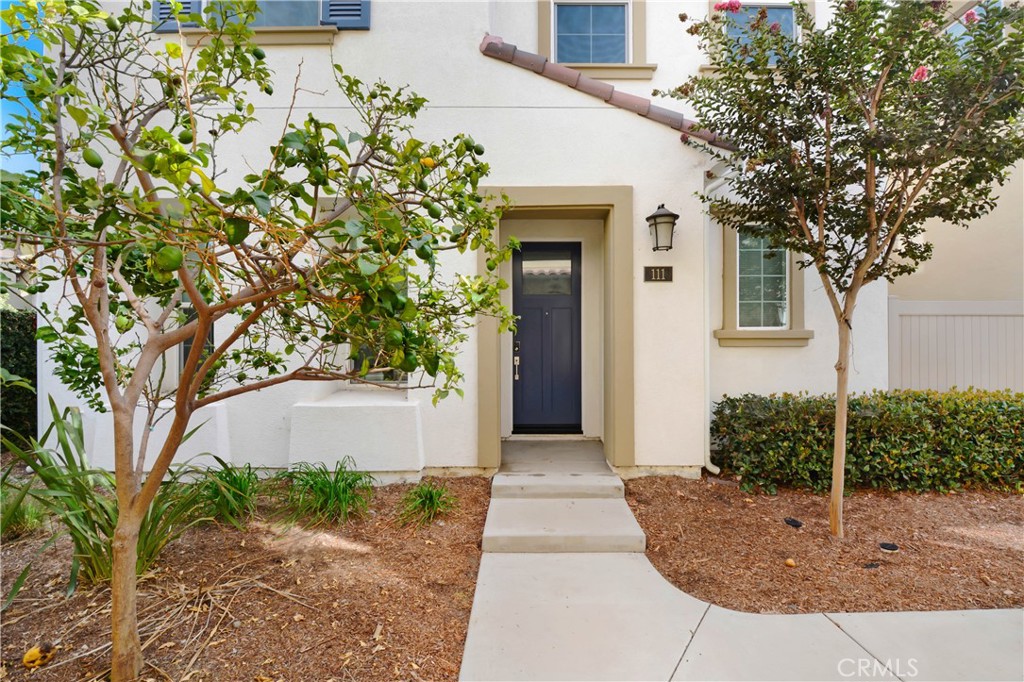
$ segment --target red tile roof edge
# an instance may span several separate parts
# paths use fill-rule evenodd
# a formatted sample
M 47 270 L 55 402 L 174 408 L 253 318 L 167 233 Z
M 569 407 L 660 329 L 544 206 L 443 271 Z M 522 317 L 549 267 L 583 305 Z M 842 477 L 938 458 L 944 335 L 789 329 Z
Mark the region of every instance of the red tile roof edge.
M 648 99 L 618 91 L 609 83 L 583 75 L 580 71 L 550 61 L 544 56 L 521 50 L 497 36 L 486 34 L 479 48 L 484 55 L 528 70 L 604 101 L 610 104 L 680 131 L 683 139 L 694 137 L 725 150 L 734 151 L 735 147 L 727 141 L 708 131 L 694 129 L 696 123 L 687 119 L 680 113 L 654 104 Z

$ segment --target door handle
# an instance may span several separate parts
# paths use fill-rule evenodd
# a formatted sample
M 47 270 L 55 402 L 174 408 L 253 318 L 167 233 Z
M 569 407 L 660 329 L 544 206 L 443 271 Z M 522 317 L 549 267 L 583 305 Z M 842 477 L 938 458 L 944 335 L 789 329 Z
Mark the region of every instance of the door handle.
M 514 380 L 517 381 L 520 379 L 519 372 L 520 358 L 518 355 L 513 357 L 514 376 Z

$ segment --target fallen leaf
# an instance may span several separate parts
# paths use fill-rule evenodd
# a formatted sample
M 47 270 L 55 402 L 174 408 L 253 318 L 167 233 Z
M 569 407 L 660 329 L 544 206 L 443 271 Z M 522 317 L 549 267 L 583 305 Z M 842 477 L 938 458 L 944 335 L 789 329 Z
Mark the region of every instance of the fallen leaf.
M 378 623 L 373 634 L 373 640 L 379 640 L 382 636 L 383 624 Z

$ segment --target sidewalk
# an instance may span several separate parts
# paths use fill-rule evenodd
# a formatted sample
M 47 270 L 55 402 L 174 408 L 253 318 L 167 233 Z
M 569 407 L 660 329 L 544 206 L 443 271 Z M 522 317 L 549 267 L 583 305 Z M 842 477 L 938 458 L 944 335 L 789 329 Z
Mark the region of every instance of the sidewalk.
M 1024 610 L 1003 610 L 911 613 L 864 613 L 777 615 L 740 613 L 707 604 L 676 589 L 656 571 L 630 537 L 634 523 L 619 486 L 610 485 L 611 472 L 594 461 L 601 454 L 590 444 L 576 444 L 576 466 L 586 459 L 586 473 L 568 474 L 565 459 L 534 445 L 513 449 L 494 482 L 495 493 L 484 534 L 484 546 L 460 678 L 466 680 L 935 680 L 1024 680 Z M 602 522 L 588 526 L 592 512 L 579 499 L 602 499 Z M 518 511 L 535 499 L 547 516 L 540 522 L 537 514 L 510 514 L 509 499 Z M 518 516 L 526 522 L 515 528 Z

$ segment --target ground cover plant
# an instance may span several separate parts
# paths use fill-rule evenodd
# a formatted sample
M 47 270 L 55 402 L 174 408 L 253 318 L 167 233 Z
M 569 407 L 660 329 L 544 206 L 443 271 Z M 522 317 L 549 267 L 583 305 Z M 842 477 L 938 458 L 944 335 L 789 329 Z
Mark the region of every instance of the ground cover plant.
M 1024 11 L 1019 4 L 988 1 L 959 15 L 949 2 L 885 2 L 881 0 L 836 0 L 828 26 L 818 27 L 803 3 L 794 3 L 795 33 L 767 20 L 767 10 L 747 11 L 739 1 L 717 3 L 708 18 L 680 16 L 697 39 L 711 66 L 668 94 L 684 100 L 695 109 L 699 128 L 715 133 L 732 151 L 718 151 L 683 137 L 719 160 L 725 188 L 704 199 L 718 224 L 801 255 L 800 266 L 817 273 L 838 327 L 830 512 L 831 533 L 843 536 L 842 508 L 847 440 L 848 378 L 855 308 L 864 286 L 912 273 L 932 254 L 925 230 L 963 227 L 992 210 L 1011 167 L 1024 156 L 1024 129 L 1019 125 L 1024 99 Z
M 332 63 L 331 97 L 347 102 L 351 128 L 290 108 L 280 131 L 258 128 L 258 103 L 275 91 L 269 55 L 252 42 L 256 2 L 211 2 L 184 18 L 206 34 L 196 43 L 154 32 L 152 1 L 117 3 L 112 16 L 95 0 L 15 3 L 3 10 L 5 30 L 0 39 L 0 96 L 17 114 L 6 131 L 5 150 L 35 157 L 40 169 L 2 177 L 3 246 L 16 255 L 4 263 L 0 294 L 20 296 L 45 319 L 36 336 L 48 346 L 58 376 L 83 402 L 113 421 L 117 519 L 112 546 L 112 680 L 134 680 L 143 668 L 135 596 L 140 530 L 196 411 L 234 396 L 291 381 L 367 380 L 394 369 L 407 374 L 409 386 L 432 386 L 437 400 L 461 389 L 456 353 L 476 315 L 494 315 L 504 331 L 512 320 L 500 302 L 501 283 L 493 273 L 510 251 L 495 243 L 496 204 L 477 192 L 488 171 L 482 147 L 462 132 L 441 140 L 419 139 L 411 124 L 427 102 L 408 88 L 361 80 Z M 480 274 L 451 272 L 440 266 L 445 251 L 482 250 L 487 267 Z M 150 444 L 151 426 L 166 418 L 166 439 Z M 225 150 L 245 153 L 235 168 L 224 168 Z M 43 44 L 40 53 L 25 47 L 25 35 Z M 166 359 L 177 352 L 183 360 L 175 369 Z M 172 1 L 172 16 L 183 8 Z

